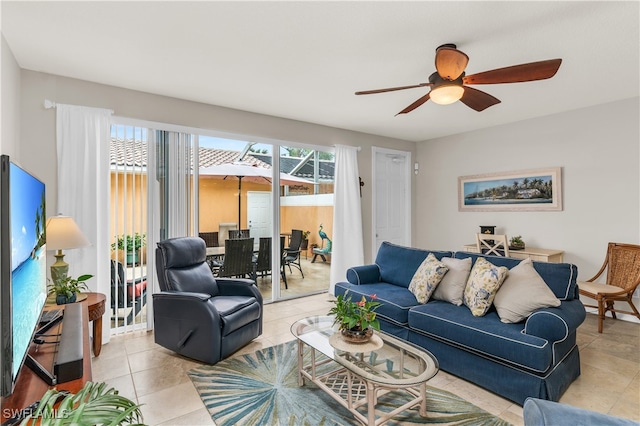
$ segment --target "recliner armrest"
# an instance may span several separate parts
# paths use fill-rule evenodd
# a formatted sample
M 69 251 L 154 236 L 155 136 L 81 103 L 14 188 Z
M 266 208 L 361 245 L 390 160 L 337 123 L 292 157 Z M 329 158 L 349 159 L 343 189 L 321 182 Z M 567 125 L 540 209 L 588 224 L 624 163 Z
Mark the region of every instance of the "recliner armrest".
M 204 293 L 166 291 L 153 294 L 154 312 L 154 316 L 158 316 L 167 315 L 174 318 L 194 318 L 200 316 L 200 318 L 211 318 L 212 323 L 219 323 L 220 319 L 217 310 L 209 301 L 212 297 L 208 294 Z M 203 324 L 203 326 L 208 327 L 208 325 Z
M 560 341 L 566 338 L 569 334 L 574 332 L 586 317 L 586 312 L 582 303 L 578 299 L 567 301 L 562 301 L 560 307 L 543 308 L 536 311 L 529 316 L 525 323 L 523 333 L 540 337 L 552 342 Z
M 194 299 L 202 301 L 206 301 L 212 297 L 210 294 L 202 293 L 187 292 L 167 291 L 156 293 L 152 294 L 154 298 L 165 299 Z
M 360 266 L 353 267 L 348 269 L 346 273 L 346 277 L 349 283 L 357 285 L 377 283 L 381 281 L 380 269 L 377 264 L 372 264 L 368 265 Z
M 216 282 L 218 286 L 221 295 L 228 296 L 254 296 L 262 306 L 263 300 L 262 295 L 256 286 L 254 281 L 249 279 L 235 278 L 216 278 Z

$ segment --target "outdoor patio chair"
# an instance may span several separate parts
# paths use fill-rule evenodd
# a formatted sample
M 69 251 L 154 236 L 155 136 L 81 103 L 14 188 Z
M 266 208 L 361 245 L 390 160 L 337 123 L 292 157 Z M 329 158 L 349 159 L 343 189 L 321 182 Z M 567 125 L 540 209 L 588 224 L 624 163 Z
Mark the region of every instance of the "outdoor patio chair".
M 225 277 L 250 278 L 255 280 L 256 276 L 255 265 L 253 261 L 254 238 L 246 238 L 244 239 L 229 239 L 225 241 L 225 253 L 223 261 L 218 272 L 218 277 Z
M 156 267 L 159 286 L 161 291 L 153 294 L 154 330 L 155 342 L 160 345 L 183 356 L 211 364 L 229 356 L 247 344 L 262 333 L 263 299 L 253 280 L 222 278 L 214 278 L 206 265 L 206 248 L 202 239 L 195 237 L 180 237 L 159 242 L 156 251 Z
M 271 247 L 272 237 L 261 237 L 259 240 L 259 247 L 257 259 L 256 264 L 256 273 L 263 277 L 271 274 Z
M 283 280 L 285 285 L 285 289 L 288 289 L 288 285 L 287 281 L 285 265 L 284 259 L 285 255 L 285 236 L 281 234 L 280 239 L 280 257 L 281 263 L 280 267 L 282 279 Z
M 284 248 L 285 254 L 283 258 L 283 262 L 288 268 L 291 273 L 291 266 L 296 267 L 301 272 L 302 278 L 304 278 L 304 274 L 301 267 L 300 252 L 300 247 L 302 240 L 302 231 L 294 229 L 291 236 L 289 247 Z
M 238 229 L 238 225 L 237 223 L 229 222 L 223 222 L 219 224 L 218 245 L 220 246 L 224 246 L 224 242 L 228 239 L 229 234 L 228 230 L 234 230 Z
M 146 304 L 147 286 L 147 277 L 145 276 L 127 280 L 125 270 L 123 264 L 117 260 L 111 259 L 110 263 L 111 275 L 111 306 L 116 322 L 121 318 L 118 314 L 118 309 L 130 309 L 125 322 L 126 326 L 132 324 L 134 319 Z
M 205 242 L 206 247 L 217 247 L 219 246 L 218 239 L 218 232 L 199 232 L 199 237 L 203 239 Z
M 218 232 L 200 232 L 199 237 L 203 239 L 205 242 L 206 247 L 219 247 L 218 238 Z M 220 256 L 210 255 L 212 256 L 207 256 L 206 261 L 210 268 L 213 274 L 215 274 L 221 265 Z
M 488 234 L 476 233 L 476 244 L 478 252 L 484 254 L 497 256 L 510 257 L 507 235 L 503 234 Z
M 584 306 L 598 308 L 598 332 L 602 334 L 605 316 L 606 312 L 611 312 L 612 318 L 616 319 L 616 312 L 633 315 L 640 320 L 640 314 L 631 299 L 640 282 L 640 245 L 609 242 L 606 257 L 602 266 L 595 276 L 584 282 L 578 282 L 579 294 L 596 300 L 597 305 L 590 305 L 584 304 Z M 618 310 L 614 308 L 614 301 L 627 302 L 633 311 Z M 606 283 L 596 283 L 595 280 L 607 269 Z
M 235 229 L 231 229 L 228 231 L 229 235 L 229 239 L 233 239 L 250 238 L 250 230 L 248 229 L 243 229 L 239 230 Z

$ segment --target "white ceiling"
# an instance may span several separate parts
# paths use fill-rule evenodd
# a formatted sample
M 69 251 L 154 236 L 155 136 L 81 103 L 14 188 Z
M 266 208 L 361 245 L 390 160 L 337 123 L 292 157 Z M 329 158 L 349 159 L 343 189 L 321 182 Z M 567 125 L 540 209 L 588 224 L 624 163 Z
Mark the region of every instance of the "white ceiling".
M 363 2 L 213 2 L 16 2 L 2 1 L 2 31 L 20 67 L 28 69 L 226 107 L 414 141 L 418 141 L 639 96 L 640 65 L 639 2 L 554 2 L 432 2 Z M 479 113 L 459 102 L 445 107 L 429 102 L 407 115 L 394 115 L 428 91 L 422 88 L 356 97 L 354 91 L 422 83 L 434 70 L 435 48 L 444 43 L 454 43 L 470 57 L 467 74 L 523 63 L 556 58 L 564 59 L 559 71 L 553 79 L 526 83 L 474 86 L 499 98 L 503 102 Z

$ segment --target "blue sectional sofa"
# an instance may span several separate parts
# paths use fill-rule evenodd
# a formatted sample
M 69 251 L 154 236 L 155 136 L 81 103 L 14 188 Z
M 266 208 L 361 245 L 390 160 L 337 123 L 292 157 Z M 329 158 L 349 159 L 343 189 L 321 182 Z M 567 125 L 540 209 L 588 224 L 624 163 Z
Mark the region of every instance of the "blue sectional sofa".
M 559 403 L 532 398 L 528 398 L 525 402 L 523 409 L 524 426 L 556 426 L 560 425 L 609 426 L 638 426 L 639 423 L 628 419 L 608 415 Z
M 564 263 L 533 262 L 533 267 L 560 301 L 560 306 L 540 309 L 520 323 L 503 323 L 493 307 L 483 316 L 475 317 L 464 303 L 460 307 L 446 301 L 430 299 L 426 304 L 419 304 L 408 288 L 414 274 L 430 252 L 438 259 L 448 257 L 459 259 L 483 257 L 496 266 L 505 266 L 510 269 L 519 264 L 521 260 L 465 252 L 433 251 L 400 246 L 384 242 L 379 249 L 375 264 L 350 268 L 347 272 L 347 282 L 336 283 L 335 296 L 349 291 L 355 300 L 374 294 L 382 304 L 377 310 L 382 330 L 426 349 L 436 356 L 441 369 L 478 385 L 522 405 L 527 397 L 557 401 L 570 384 L 580 375 L 580 362 L 575 330 L 585 320 L 586 312 L 578 297 L 576 266 Z

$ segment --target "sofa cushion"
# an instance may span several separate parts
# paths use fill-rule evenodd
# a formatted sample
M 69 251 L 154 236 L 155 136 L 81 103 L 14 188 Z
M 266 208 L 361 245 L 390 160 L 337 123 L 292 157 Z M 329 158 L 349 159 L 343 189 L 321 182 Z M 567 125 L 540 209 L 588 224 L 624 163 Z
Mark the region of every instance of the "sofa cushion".
M 430 252 L 439 260 L 446 256 L 452 257 L 452 252 L 446 251 L 433 251 L 396 245 L 385 241 L 381 244 L 376 257 L 376 263 L 380 269 L 380 281 L 389 283 L 407 288 L 415 272 Z
M 436 288 L 432 297 L 437 300 L 442 300 L 460 306 L 463 302 L 463 294 L 471 269 L 472 263 L 470 258 L 462 259 L 458 259 L 445 257 L 441 260 L 448 269 L 448 271 L 445 275 L 440 283 Z
M 369 297 L 370 295 L 375 294 L 377 299 L 381 304 L 376 311 L 378 318 L 388 320 L 397 324 L 406 326 L 409 309 L 417 305 L 416 299 L 410 291 L 406 288 L 383 282 L 371 284 L 358 285 L 342 282 L 336 284 L 334 292 L 336 296 L 343 294 L 348 290 L 353 296 L 353 300 L 359 300 L 362 295 Z
M 534 268 L 530 259 L 525 259 L 520 262 L 520 264 L 510 269 L 507 277 L 495 296 L 494 303 L 499 316 L 502 322 L 507 323 L 513 323 L 522 321 L 538 309 L 548 307 L 556 307 L 560 306 L 560 300 L 556 298 L 554 294 Z
M 443 262 L 439 261 L 431 252 L 416 271 L 408 287 L 411 292 L 416 298 L 419 303 L 423 304 L 427 302 L 440 282 L 448 271 L 448 269 Z
M 501 322 L 496 311 L 492 310 L 482 317 L 475 317 L 465 306 L 456 306 L 447 302 L 432 300 L 428 303 L 423 305 L 418 305 L 410 310 L 408 315 L 409 327 L 413 330 L 487 358 L 500 360 L 500 362 L 541 373 L 547 371 L 554 361 L 552 345 L 546 340 L 536 336 L 528 335 L 522 332 L 524 325 L 520 323 L 516 324 L 506 324 Z
M 550 288 L 558 299 L 562 300 L 573 300 L 579 297 L 576 283 L 577 275 L 577 268 L 574 264 L 562 263 L 540 262 L 532 262 L 535 269 Z M 483 257 L 489 260 L 496 266 L 504 266 L 511 268 L 518 265 L 521 259 L 483 255 L 467 252 L 456 252 L 454 257 L 459 259 L 470 258 L 474 261 L 479 257 Z
M 468 279 L 463 296 L 464 303 L 471 311 L 474 316 L 483 316 L 488 311 L 492 304 L 495 295 L 505 279 L 508 273 L 508 267 L 497 267 L 490 262 L 483 258 L 478 258 L 474 264 Z

